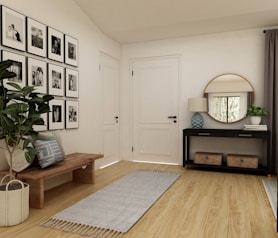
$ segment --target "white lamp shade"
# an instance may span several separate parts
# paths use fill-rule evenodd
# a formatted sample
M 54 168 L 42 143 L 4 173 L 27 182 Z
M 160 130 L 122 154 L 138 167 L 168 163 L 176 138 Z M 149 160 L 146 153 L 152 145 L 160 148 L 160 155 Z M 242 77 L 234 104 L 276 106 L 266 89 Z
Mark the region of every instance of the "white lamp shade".
M 207 112 L 207 99 L 205 98 L 189 98 L 188 101 L 188 111 L 193 112 Z

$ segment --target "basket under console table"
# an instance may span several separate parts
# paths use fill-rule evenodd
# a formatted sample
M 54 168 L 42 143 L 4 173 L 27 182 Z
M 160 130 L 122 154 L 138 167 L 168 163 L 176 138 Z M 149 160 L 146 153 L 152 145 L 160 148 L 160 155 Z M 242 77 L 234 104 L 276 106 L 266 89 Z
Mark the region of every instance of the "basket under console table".
M 273 162 L 270 156 L 270 131 L 232 130 L 234 129 L 196 129 L 188 128 L 183 130 L 183 167 L 190 167 L 208 169 L 229 171 L 240 172 L 245 172 L 254 173 L 267 174 L 269 175 L 274 173 L 274 169 Z M 189 156 L 192 156 L 190 152 L 191 146 L 191 137 L 207 137 L 212 140 L 216 137 L 229 138 L 243 138 L 248 140 L 248 143 L 253 141 L 248 139 L 254 138 L 261 139 L 263 144 L 263 149 L 262 153 L 265 156 L 260 160 L 259 164 L 257 168 L 249 168 L 228 166 L 225 160 L 221 165 L 209 164 L 204 164 L 194 163 L 194 160 Z M 262 164 L 261 160 L 266 160 L 266 163 Z M 237 154 L 236 150 L 234 154 Z

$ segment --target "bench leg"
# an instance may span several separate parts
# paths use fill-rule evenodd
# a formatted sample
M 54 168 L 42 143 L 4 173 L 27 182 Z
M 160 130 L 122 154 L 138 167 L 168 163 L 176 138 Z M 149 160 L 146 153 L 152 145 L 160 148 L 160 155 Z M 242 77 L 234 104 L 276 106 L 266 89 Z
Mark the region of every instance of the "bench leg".
M 85 168 L 86 169 L 81 168 L 73 171 L 73 181 L 76 182 L 81 183 L 94 184 L 95 182 L 95 168 L 94 161 L 92 161 L 92 163 Z
M 43 179 L 40 179 L 36 180 L 30 180 L 26 181 L 30 186 L 30 194 L 29 198 L 30 204 L 29 204 L 31 208 L 33 208 L 42 209 L 44 206 L 44 181 Z

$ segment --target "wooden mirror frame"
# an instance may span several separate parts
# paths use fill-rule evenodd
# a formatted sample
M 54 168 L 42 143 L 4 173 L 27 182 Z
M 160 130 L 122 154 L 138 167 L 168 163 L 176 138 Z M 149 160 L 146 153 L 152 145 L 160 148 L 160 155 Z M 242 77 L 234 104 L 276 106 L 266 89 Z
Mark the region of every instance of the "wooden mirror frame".
M 254 101 L 254 89 L 250 82 L 245 78 L 239 75 L 231 73 L 219 75 L 212 79 L 207 85 L 204 90 L 204 97 L 207 98 L 208 104 L 208 115 L 215 120 L 222 123 L 234 123 L 240 121 L 246 117 L 246 113 L 248 106 L 252 105 Z

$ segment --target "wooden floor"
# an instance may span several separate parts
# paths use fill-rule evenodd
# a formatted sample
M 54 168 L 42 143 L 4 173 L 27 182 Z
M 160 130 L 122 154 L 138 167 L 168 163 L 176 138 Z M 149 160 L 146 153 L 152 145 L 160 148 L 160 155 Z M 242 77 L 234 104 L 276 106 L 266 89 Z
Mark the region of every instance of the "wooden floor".
M 278 238 L 278 233 L 276 233 L 276 221 L 274 217 L 262 184 L 262 179 L 275 179 L 263 176 L 226 173 L 185 169 L 180 166 L 138 163 L 122 161 L 121 162 L 100 170 L 96 171 L 96 185 L 79 184 L 70 182 L 50 190 L 46 192 L 46 200 L 44 209 L 30 209 L 30 213 L 29 217 L 23 224 L 7 228 L 0 228 L 0 237 L 11 238 L 19 237 L 22 238 L 47 238 L 51 237 L 56 238 L 70 237 L 81 238 L 85 237 L 40 226 L 40 223 L 56 213 L 129 173 L 137 169 L 142 169 L 168 171 L 181 172 L 181 176 L 168 190 L 123 238 L 242 238 Z

